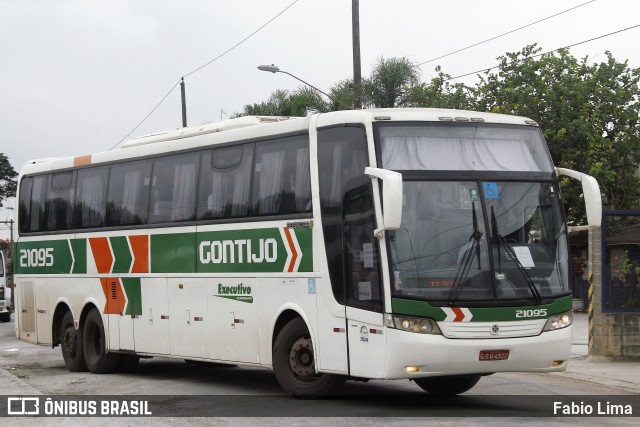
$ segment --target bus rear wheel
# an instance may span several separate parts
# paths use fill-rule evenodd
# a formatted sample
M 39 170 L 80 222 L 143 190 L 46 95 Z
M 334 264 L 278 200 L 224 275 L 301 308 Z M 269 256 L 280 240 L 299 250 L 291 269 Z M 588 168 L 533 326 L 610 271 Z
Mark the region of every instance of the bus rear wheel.
M 328 374 L 316 374 L 313 346 L 309 332 L 303 319 L 297 318 L 285 325 L 276 338 L 273 349 L 273 370 L 277 380 L 284 391 L 295 396 L 318 397 L 333 393 L 338 390 L 345 380 L 343 376 Z
M 114 372 L 118 367 L 120 356 L 119 354 L 107 352 L 106 347 L 106 341 L 104 327 L 100 313 L 96 309 L 92 309 L 87 315 L 83 329 L 83 347 L 86 364 L 90 372 L 98 374 L 102 374 Z
M 450 376 L 430 377 L 415 379 L 416 384 L 429 394 L 444 396 L 450 396 L 463 393 L 475 386 L 480 379 L 480 375 L 459 375 L 455 376 Z
M 81 330 L 76 330 L 73 317 L 71 311 L 67 311 L 63 317 L 60 332 L 60 340 L 61 350 L 65 365 L 70 372 L 79 372 L 86 371 L 87 367 L 85 362 L 82 341 L 82 334 Z

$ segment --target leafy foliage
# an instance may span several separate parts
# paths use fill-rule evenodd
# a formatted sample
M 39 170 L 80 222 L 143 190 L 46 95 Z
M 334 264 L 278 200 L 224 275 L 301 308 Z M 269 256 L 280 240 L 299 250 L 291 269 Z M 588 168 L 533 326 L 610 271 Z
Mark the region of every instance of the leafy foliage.
M 0 153 L 0 207 L 2 207 L 2 201 L 7 198 L 14 197 L 16 194 L 17 183 L 16 178 L 18 174 L 17 174 L 4 153 Z

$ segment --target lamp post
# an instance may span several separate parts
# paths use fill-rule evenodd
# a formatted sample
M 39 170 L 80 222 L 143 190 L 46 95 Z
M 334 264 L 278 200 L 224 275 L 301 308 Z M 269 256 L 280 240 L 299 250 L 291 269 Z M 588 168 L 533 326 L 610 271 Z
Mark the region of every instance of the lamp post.
M 288 75 L 308 86 L 326 96 L 326 97 L 347 109 L 352 109 L 344 104 L 337 99 L 300 78 L 286 71 L 280 69 L 276 66 L 272 64 L 273 65 L 261 65 L 257 67 L 259 70 L 274 73 L 283 73 Z

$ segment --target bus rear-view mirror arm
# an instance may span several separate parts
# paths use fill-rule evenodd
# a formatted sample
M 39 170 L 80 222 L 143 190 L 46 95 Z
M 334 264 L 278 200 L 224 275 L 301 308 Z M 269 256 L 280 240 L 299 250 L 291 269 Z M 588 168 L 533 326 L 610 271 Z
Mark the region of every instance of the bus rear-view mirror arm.
M 600 227 L 602 216 L 602 208 L 601 193 L 599 185 L 597 181 L 594 177 L 574 170 L 563 168 L 556 168 L 557 173 L 559 176 L 564 175 L 577 180 L 581 182 L 584 201 L 585 203 L 588 225 L 584 226 L 570 227 L 571 231 L 576 231 Z
M 384 231 L 389 230 L 396 230 L 400 228 L 402 216 L 403 190 L 402 181 L 402 176 L 400 173 L 384 169 L 368 167 L 366 167 L 364 173 L 370 177 L 382 180 L 382 202 L 383 210 L 381 223 L 379 223 L 379 227 L 373 232 L 377 238 L 381 238 Z

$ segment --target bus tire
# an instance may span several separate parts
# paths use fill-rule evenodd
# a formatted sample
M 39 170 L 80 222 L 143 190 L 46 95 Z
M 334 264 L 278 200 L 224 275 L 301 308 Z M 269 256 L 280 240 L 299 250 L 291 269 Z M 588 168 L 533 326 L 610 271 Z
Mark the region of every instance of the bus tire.
M 100 374 L 110 373 L 117 370 L 120 358 L 119 354 L 107 352 L 104 325 L 100 314 L 96 309 L 92 309 L 88 314 L 85 320 L 82 333 L 83 339 L 83 348 L 87 367 L 91 373 Z
M 60 330 L 60 340 L 61 350 L 65 365 L 70 372 L 80 372 L 87 371 L 87 366 L 85 362 L 82 341 L 82 331 L 75 328 L 73 316 L 71 311 L 67 311 L 63 317 Z
M 345 380 L 344 376 L 323 373 L 317 374 L 315 368 L 315 361 L 312 343 L 309 332 L 303 319 L 298 317 L 286 324 L 276 338 L 272 353 L 273 371 L 279 384 L 285 392 L 294 396 L 319 397 L 333 393 L 341 387 Z
M 480 379 L 480 375 L 457 375 L 455 376 L 448 376 L 430 377 L 415 379 L 416 384 L 429 394 L 443 396 L 450 396 L 463 393 L 469 390 L 478 383 Z

